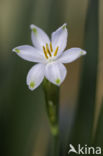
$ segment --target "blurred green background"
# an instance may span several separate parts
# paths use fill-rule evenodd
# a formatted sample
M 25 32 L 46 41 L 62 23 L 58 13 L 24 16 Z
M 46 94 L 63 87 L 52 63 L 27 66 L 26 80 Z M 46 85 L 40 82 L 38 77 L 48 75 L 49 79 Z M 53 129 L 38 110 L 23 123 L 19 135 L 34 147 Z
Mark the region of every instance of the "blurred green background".
M 30 24 L 34 24 L 40 27 L 46 31 L 50 35 L 52 31 L 56 30 L 61 25 L 66 22 L 68 25 L 68 32 L 69 32 L 67 48 L 76 47 L 84 48 L 87 47 L 86 41 L 84 40 L 86 35 L 85 30 L 85 25 L 88 5 L 90 0 L 47 0 L 0 0 L 0 20 L 1 18 L 0 27 L 0 91 L 0 156 L 45 156 L 49 148 L 51 139 L 49 126 L 47 116 L 45 110 L 45 101 L 43 93 L 42 86 L 32 92 L 27 88 L 26 82 L 26 78 L 28 70 L 32 67 L 33 63 L 27 62 L 16 56 L 12 51 L 13 48 L 19 45 L 27 44 L 31 45 L 30 30 Z M 74 119 L 75 113 L 77 106 L 77 102 L 81 80 L 80 77 L 82 74 L 82 70 L 84 59 L 85 58 L 81 58 L 73 63 L 67 65 L 68 73 L 66 79 L 62 85 L 60 89 L 60 129 L 62 133 L 61 138 L 63 145 L 64 150 L 68 150 L 68 144 L 66 144 L 69 136 L 70 129 Z M 103 0 L 96 0 L 100 2 L 99 3 L 98 22 L 99 20 L 98 35 L 98 45 L 99 43 L 98 52 L 98 60 L 97 73 L 96 88 L 95 105 L 96 103 L 95 112 L 95 119 L 93 123 L 94 131 L 96 126 L 98 116 L 103 95 L 103 39 Z M 91 64 L 87 64 L 87 66 L 91 65 L 96 58 L 90 56 L 90 60 Z M 94 43 L 91 38 L 90 42 L 91 46 L 94 46 Z M 96 26 L 91 22 L 91 30 Z M 89 72 L 85 74 L 88 77 Z M 95 5 L 95 1 L 92 6 Z M 95 71 L 90 71 L 91 73 Z M 88 86 L 88 81 L 86 85 Z M 95 15 L 94 18 L 95 21 Z

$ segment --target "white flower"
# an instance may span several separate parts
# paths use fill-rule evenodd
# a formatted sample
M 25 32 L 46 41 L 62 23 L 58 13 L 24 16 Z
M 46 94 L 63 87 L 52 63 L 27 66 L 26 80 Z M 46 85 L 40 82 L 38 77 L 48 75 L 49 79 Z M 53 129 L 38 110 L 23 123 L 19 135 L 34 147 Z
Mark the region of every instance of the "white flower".
M 32 29 L 31 35 L 33 46 L 25 45 L 14 48 L 13 51 L 17 53 L 17 55 L 18 55 L 25 60 L 37 63 L 37 64 L 32 67 L 29 71 L 27 77 L 27 85 L 29 86 L 30 90 L 33 90 L 37 88 L 42 82 L 45 76 L 51 83 L 52 83 L 58 86 L 63 82 L 66 76 L 67 72 L 67 71 L 63 63 L 70 63 L 74 61 L 80 57 L 81 56 L 86 54 L 86 51 L 83 50 L 79 48 L 72 48 L 65 51 L 63 50 L 66 48 L 67 42 L 67 38 L 68 34 L 66 26 L 66 24 L 64 24 L 54 32 L 51 35 L 51 41 L 48 36 L 43 30 L 38 27 L 34 25 L 31 25 L 31 31 Z

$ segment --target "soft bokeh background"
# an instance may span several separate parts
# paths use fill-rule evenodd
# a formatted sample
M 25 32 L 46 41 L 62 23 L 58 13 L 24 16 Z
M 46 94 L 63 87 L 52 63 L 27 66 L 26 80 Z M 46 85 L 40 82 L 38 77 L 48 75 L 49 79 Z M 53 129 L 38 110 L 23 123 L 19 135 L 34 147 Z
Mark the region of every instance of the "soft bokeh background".
M 32 92 L 27 88 L 26 81 L 26 77 L 28 70 L 32 67 L 33 63 L 27 62 L 23 60 L 11 52 L 13 48 L 19 45 L 27 44 L 31 44 L 30 31 L 29 24 L 34 24 L 40 27 L 46 31 L 50 35 L 52 31 L 53 31 L 66 22 L 68 25 L 68 29 L 69 35 L 67 48 L 76 47 L 84 48 L 84 30 L 88 4 L 88 0 L 61 0 L 63 1 L 57 0 L 0 0 L 0 20 L 1 18 L 0 27 L 0 145 L 0 156 L 4 156 L 8 155 L 13 156 L 45 156 L 48 146 L 48 141 L 50 144 L 50 131 L 46 114 L 45 109 L 45 101 L 42 89 L 42 86 Z M 66 79 L 60 89 L 60 112 L 61 130 L 63 133 L 62 140 L 68 140 L 68 135 L 75 111 L 78 94 L 80 83 L 80 76 L 82 72 L 82 66 L 83 58 L 81 58 L 73 63 L 67 65 L 68 73 Z M 99 58 L 98 69 L 97 84 L 96 102 L 95 123 L 96 123 L 101 102 L 103 94 L 103 52 L 102 54 L 103 48 L 103 1 L 100 0 L 99 9 Z M 92 57 L 91 64 L 92 64 L 93 59 Z

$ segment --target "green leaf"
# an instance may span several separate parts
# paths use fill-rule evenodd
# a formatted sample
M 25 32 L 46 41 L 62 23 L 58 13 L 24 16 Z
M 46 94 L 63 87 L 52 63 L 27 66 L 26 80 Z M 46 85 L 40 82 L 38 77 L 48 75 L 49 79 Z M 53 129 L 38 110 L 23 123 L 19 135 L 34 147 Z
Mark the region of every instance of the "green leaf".
M 75 120 L 72 132 L 71 137 L 69 141 L 71 143 L 74 145 L 81 144 L 86 144 L 90 143 L 91 138 L 92 134 L 93 121 L 95 105 L 96 93 L 96 83 L 97 73 L 97 69 L 98 61 L 97 63 L 98 57 L 98 14 L 99 4 L 99 0 L 90 0 L 89 2 L 86 19 L 85 28 L 84 48 L 87 52 L 87 54 L 83 63 L 83 71 L 81 81 L 80 91 L 79 96 L 77 110 L 75 118 Z
M 51 151 L 52 155 L 58 156 L 59 154 L 59 138 L 60 140 L 59 136 L 60 138 L 59 133 L 59 87 L 58 87 L 55 85 L 51 83 L 46 79 L 44 79 L 43 84 L 45 98 L 46 108 L 48 118 L 50 127 L 53 140 L 52 145 L 52 149 Z
M 93 144 L 96 146 L 102 147 L 103 145 L 103 100 L 101 106 L 101 107 L 98 119 L 96 131 Z
M 3 52 L 7 51 L 8 55 L 9 53 L 8 59 L 10 61 L 3 63 L 7 66 L 4 66 L 6 70 L 2 70 L 2 76 L 4 80 L 2 82 L 3 86 L 0 90 L 1 95 L 0 102 L 3 106 L 2 113 L 0 108 L 0 125 L 2 124 L 0 132 L 0 135 L 2 135 L 1 141 L 3 149 L 2 148 L 3 154 L 3 156 L 7 155 L 14 156 L 27 156 L 27 155 L 31 156 L 33 151 L 37 136 L 40 124 L 39 120 L 40 122 L 41 115 L 43 111 L 44 98 L 43 97 L 42 91 L 39 86 L 39 88 L 33 92 L 29 91 L 29 90 L 26 84 L 26 78 L 28 70 L 32 67 L 32 64 L 28 62 L 24 61 L 14 54 L 12 53 L 12 49 L 17 46 L 21 44 L 21 45 L 27 43 L 29 44 L 30 40 L 30 31 L 29 26 L 32 22 L 31 16 L 34 9 L 35 4 L 36 0 L 24 0 L 18 2 L 20 6 L 20 8 L 18 8 L 18 13 L 17 11 L 18 16 L 16 16 L 16 12 L 13 10 L 11 10 L 15 17 L 17 19 L 14 21 L 11 19 L 7 21 L 11 21 L 11 22 L 13 26 L 13 31 L 9 25 L 9 31 L 11 31 L 11 35 L 9 36 L 10 40 L 10 42 L 8 42 L 3 50 Z M 10 3 L 12 6 L 13 8 L 13 4 Z M 1 153 L 0 151 L 0 156 L 2 156 Z M 13 37 L 13 42 L 12 40 Z

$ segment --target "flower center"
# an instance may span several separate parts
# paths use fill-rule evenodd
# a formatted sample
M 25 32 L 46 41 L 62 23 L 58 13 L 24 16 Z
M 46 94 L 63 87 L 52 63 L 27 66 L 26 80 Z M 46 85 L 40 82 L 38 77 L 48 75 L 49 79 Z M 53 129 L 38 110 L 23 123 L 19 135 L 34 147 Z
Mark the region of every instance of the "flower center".
M 58 45 L 53 53 L 53 49 L 52 44 L 51 41 L 49 47 L 47 42 L 45 47 L 44 45 L 43 47 L 43 51 L 46 59 L 48 59 L 52 57 L 53 56 L 57 56 L 58 50 L 59 49 Z

